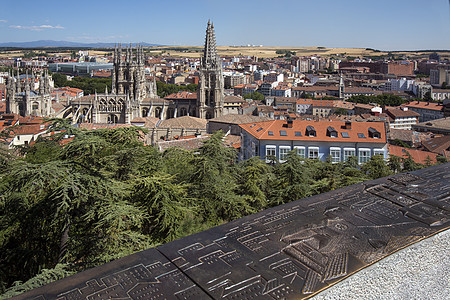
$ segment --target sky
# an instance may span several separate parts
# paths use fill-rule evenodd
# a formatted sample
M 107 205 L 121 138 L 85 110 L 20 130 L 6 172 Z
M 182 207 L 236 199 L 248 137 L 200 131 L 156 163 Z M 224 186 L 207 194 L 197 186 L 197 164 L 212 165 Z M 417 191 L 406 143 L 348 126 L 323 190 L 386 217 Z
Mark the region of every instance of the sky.
M 280 47 L 353 47 L 389 50 L 450 49 L 450 0 L 343 0 L 339 1 L 323 0 L 174 0 L 119 1 L 113 0 L 106 1 L 94 0 L 63 1 L 1 0 L 0 5 L 0 42 L 23 42 L 41 40 L 50 40 L 80 42 L 143 42 L 166 45 L 203 45 L 208 18 L 213 22 L 215 27 L 217 44 L 225 46 L 235 45 L 239 46 L 247 44 Z

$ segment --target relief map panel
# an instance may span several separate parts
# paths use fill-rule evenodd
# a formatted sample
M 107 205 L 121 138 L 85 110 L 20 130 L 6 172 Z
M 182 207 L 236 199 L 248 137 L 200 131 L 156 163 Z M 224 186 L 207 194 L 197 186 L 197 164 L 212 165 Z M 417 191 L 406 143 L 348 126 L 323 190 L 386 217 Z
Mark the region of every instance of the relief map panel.
M 367 266 L 413 243 L 444 230 L 450 227 L 450 163 L 358 184 L 323 194 L 291 202 L 158 247 L 137 253 L 50 284 L 19 296 L 13 299 L 56 299 L 61 300 L 84 299 L 294 299 L 307 298 Z

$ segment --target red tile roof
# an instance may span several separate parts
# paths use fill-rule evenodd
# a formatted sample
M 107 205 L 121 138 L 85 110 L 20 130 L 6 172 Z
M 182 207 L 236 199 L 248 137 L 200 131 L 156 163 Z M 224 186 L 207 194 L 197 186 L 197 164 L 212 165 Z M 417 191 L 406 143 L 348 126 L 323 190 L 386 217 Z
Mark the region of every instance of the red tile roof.
M 240 97 L 236 96 L 225 96 L 224 99 L 224 103 L 243 103 L 246 101 Z
M 192 138 L 188 139 L 184 139 L 167 141 L 159 141 L 157 142 L 157 146 L 160 151 L 163 151 L 169 148 L 174 147 L 180 148 L 188 150 L 194 150 L 199 148 L 203 145 L 205 141 L 209 139 L 209 136 L 201 136 Z
M 314 107 L 334 107 L 335 105 L 334 100 L 311 100 L 313 101 L 312 104 Z
M 450 150 L 450 135 L 445 135 L 447 136 L 437 137 L 432 139 L 428 141 L 423 141 L 422 144 L 426 149 L 430 151 L 435 153 L 442 154 L 446 151 Z
M 19 120 L 19 124 L 23 125 L 34 124 L 41 124 L 44 122 L 44 118 L 42 117 L 35 116 L 31 116 L 21 117 L 20 115 Z
M 349 142 L 367 142 L 386 143 L 385 124 L 384 122 L 351 122 L 351 129 L 344 129 L 345 123 L 344 121 L 325 121 L 297 120 L 292 120 L 292 128 L 286 128 L 287 122 L 286 120 L 272 120 L 274 121 L 269 121 L 254 123 L 243 124 L 239 126 L 257 139 L 270 140 L 288 140 L 311 141 Z M 377 139 L 369 137 L 369 130 L 370 126 L 380 133 L 380 138 Z M 333 127 L 338 133 L 338 137 L 331 137 L 327 135 L 327 127 Z M 316 137 L 311 137 L 306 134 L 306 127 L 311 126 L 316 130 Z M 345 138 L 340 134 L 343 132 L 347 132 L 349 137 Z M 361 138 L 357 135 L 361 133 L 364 134 L 365 138 Z M 287 135 L 281 135 L 280 131 L 285 131 Z M 296 136 L 296 132 L 300 132 L 301 136 Z M 270 131 L 274 135 L 268 135 Z
M 372 88 L 362 87 L 348 87 L 344 88 L 344 94 L 347 93 L 374 93 L 374 90 Z
M 190 99 L 192 100 L 197 99 L 197 93 L 193 93 L 186 91 L 179 91 L 181 92 L 171 94 L 165 97 L 165 99 L 172 100 L 186 99 Z
M 294 87 L 293 90 L 303 91 L 307 92 L 324 91 L 338 91 L 339 89 L 339 87 L 335 86 L 310 86 L 306 87 L 302 86 L 304 87 Z
M 410 154 L 412 158 L 416 163 L 420 163 L 422 164 L 426 163 L 426 160 L 428 156 L 429 156 L 432 162 L 435 163 L 436 161 L 436 157 L 438 154 L 430 152 L 418 150 L 416 149 L 411 149 L 393 145 L 389 145 L 389 154 L 392 155 L 405 158 L 408 157 L 408 153 Z
M 0 101 L 0 114 L 3 113 L 7 112 L 6 111 L 6 105 L 5 101 Z
M 315 100 L 309 99 L 299 99 L 295 102 L 298 104 L 313 104 L 313 101 Z
M 34 124 L 30 125 L 24 125 L 12 126 L 5 130 L 10 130 L 11 134 L 16 136 L 19 135 L 25 135 L 36 134 L 41 133 L 46 131 L 47 129 L 48 124 Z
M 121 127 L 131 127 L 134 125 L 128 124 L 112 124 L 94 123 L 80 123 L 80 128 L 83 128 L 88 130 L 107 129 L 113 129 Z
M 406 104 L 402 105 L 410 108 L 427 109 L 429 110 L 442 111 L 444 107 L 441 103 L 428 102 L 420 101 L 413 101 Z
M 394 118 L 409 117 L 419 117 L 420 115 L 420 114 L 411 110 L 405 110 L 397 108 L 395 109 L 387 109 L 386 112 L 389 115 Z

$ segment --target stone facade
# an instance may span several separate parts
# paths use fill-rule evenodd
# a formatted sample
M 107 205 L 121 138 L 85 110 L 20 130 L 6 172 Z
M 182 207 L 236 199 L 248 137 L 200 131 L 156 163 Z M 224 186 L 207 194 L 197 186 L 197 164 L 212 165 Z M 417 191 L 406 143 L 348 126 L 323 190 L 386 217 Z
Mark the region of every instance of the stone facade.
M 51 98 L 51 94 L 52 84 L 51 79 L 47 72 L 39 74 L 39 78 L 33 73 L 29 77 L 27 73 L 23 79 L 23 75 L 19 76 L 19 73 L 15 77 L 11 74 L 8 75 L 6 90 L 6 112 L 18 114 L 22 116 L 48 116 L 52 113 L 51 109 L 52 105 Z M 37 80 L 39 83 L 38 89 L 35 89 Z
M 86 122 L 101 123 L 130 123 L 134 119 L 144 117 L 154 117 L 162 120 L 184 116 L 192 116 L 206 119 L 218 117 L 231 112 L 229 105 L 224 109 L 224 80 L 221 61 L 217 54 L 214 28 L 212 23 L 208 22 L 206 34 L 204 53 L 200 63 L 198 93 L 184 97 L 183 92 L 179 93 L 171 98 L 160 99 L 157 95 L 156 82 L 146 80 L 144 70 L 144 54 L 142 46 L 138 46 L 135 50 L 131 46 L 127 46 L 123 55 L 121 45 L 115 47 L 114 54 L 112 76 L 112 91 L 85 97 L 71 102 L 71 114 L 74 123 Z
M 157 98 L 155 81 L 149 81 L 145 79 L 144 53 L 141 45 L 134 49 L 130 46 L 125 48 L 125 54 L 122 53 L 122 45 L 117 45 L 114 50 L 112 77 L 112 91 L 105 90 L 101 95 L 96 93 L 94 97 L 88 96 L 83 99 L 77 99 L 71 102 L 72 110 L 72 118 L 75 123 L 83 122 L 104 123 L 127 123 L 136 118 L 148 115 L 152 102 L 144 99 L 151 98 Z M 157 100 L 164 106 L 164 99 Z M 147 109 L 143 108 L 147 105 Z
M 222 72 L 222 66 L 221 61 L 217 53 L 214 27 L 212 23 L 208 22 L 205 41 L 204 54 L 201 60 L 199 74 L 199 81 L 197 97 L 197 105 L 198 117 L 205 119 L 215 118 L 223 115 L 224 103 L 224 80 Z

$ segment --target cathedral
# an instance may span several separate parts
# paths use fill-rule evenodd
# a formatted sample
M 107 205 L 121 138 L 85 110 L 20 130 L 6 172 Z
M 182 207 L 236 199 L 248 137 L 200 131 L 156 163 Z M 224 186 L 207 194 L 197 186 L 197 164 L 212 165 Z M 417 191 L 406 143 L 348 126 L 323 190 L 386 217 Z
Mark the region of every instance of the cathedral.
M 112 77 L 112 90 L 79 99 L 74 99 L 71 103 L 73 122 L 112 123 L 130 123 L 133 119 L 151 116 L 162 120 L 186 115 L 206 119 L 218 117 L 224 115 L 224 81 L 222 71 L 222 63 L 217 53 L 214 27 L 212 23 L 208 21 L 203 55 L 201 59 L 197 95 L 193 94 L 194 98 L 176 99 L 162 99 L 157 96 L 156 81 L 145 80 L 144 53 L 141 45 L 134 49 L 129 45 L 123 53 L 121 45 L 116 46 L 114 51 Z
M 7 79 L 6 92 L 6 112 L 18 114 L 22 116 L 50 116 L 52 104 L 51 97 L 52 81 L 47 71 L 40 74 L 38 79 L 33 72 L 29 77 L 28 73 L 25 75 L 20 75 L 17 72 L 17 77 L 10 73 Z M 35 86 L 38 81 L 38 87 Z
M 74 123 L 129 123 L 136 118 L 154 117 L 163 120 L 187 115 L 204 119 L 215 118 L 224 115 L 224 80 L 222 72 L 222 63 L 217 53 L 214 27 L 212 23 L 208 21 L 203 55 L 200 62 L 199 79 L 197 94 L 191 93 L 185 98 L 170 98 L 163 99 L 158 97 L 155 79 L 149 81 L 145 77 L 145 67 L 144 48 L 139 44 L 135 49 L 130 45 L 123 48 L 120 44 L 115 47 L 113 56 L 112 83 L 112 89 L 79 98 L 69 100 L 65 109 L 54 116 L 72 118 Z M 7 103 L 10 112 L 24 115 L 50 116 L 52 112 L 52 104 L 48 72 L 39 79 L 39 91 L 34 90 L 31 86 L 34 81 L 34 76 L 31 80 L 27 77 L 23 85 L 19 77 L 10 76 L 8 82 Z
M 135 50 L 130 46 L 126 48 L 124 56 L 122 53 L 122 46 L 115 47 L 113 60 L 114 64 L 112 72 L 112 90 L 109 94 L 107 89 L 104 94 L 96 94 L 93 105 L 93 121 L 96 123 L 129 123 L 132 119 L 143 116 L 142 105 L 145 98 L 156 98 L 156 83 L 145 80 L 144 58 L 144 54 L 142 46 L 138 46 Z

